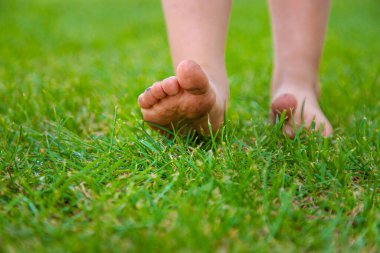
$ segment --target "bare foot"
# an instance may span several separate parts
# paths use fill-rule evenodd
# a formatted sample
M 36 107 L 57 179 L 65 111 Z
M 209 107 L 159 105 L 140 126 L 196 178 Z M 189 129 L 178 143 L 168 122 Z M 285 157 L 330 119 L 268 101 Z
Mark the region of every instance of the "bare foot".
M 201 134 L 209 134 L 209 123 L 211 124 L 213 132 L 217 131 L 223 124 L 225 107 L 227 97 L 222 97 L 221 93 L 199 65 L 193 61 L 189 60 L 184 60 L 177 66 L 176 75 L 155 83 L 139 96 L 138 100 L 142 110 L 143 119 L 155 129 L 160 130 L 155 125 L 171 130 L 176 130 L 182 133 L 187 133 L 194 130 Z
M 284 112 L 286 112 L 286 121 L 283 132 L 292 138 L 295 137 L 294 129 L 298 129 L 302 124 L 309 130 L 321 131 L 322 136 L 327 137 L 332 134 L 333 130 L 331 125 L 319 106 L 318 100 L 319 92 L 312 88 L 306 87 L 283 84 L 274 88 L 272 94 L 271 112 L 270 116 L 273 123 L 277 116 L 281 115 Z M 312 124 L 314 121 L 315 125 Z

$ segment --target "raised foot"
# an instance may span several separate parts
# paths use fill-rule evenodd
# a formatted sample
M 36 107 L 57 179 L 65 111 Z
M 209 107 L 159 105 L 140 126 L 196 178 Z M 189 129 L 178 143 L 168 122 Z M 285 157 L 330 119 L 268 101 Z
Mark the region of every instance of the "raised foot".
M 139 96 L 138 100 L 141 108 L 143 119 L 153 128 L 162 132 L 158 129 L 163 128 L 178 131 L 182 133 L 187 133 L 195 130 L 200 134 L 209 134 L 209 122 L 213 132 L 217 131 L 222 125 L 224 120 L 225 100 L 219 93 L 200 65 L 190 60 L 185 60 L 179 64 L 176 71 L 176 75 L 155 83 Z
M 291 92 L 278 92 L 274 97 L 271 104 L 270 118 L 274 124 L 276 120 L 276 117 L 280 117 L 284 112 L 286 116 L 285 124 L 283 130 L 285 134 L 292 138 L 295 138 L 295 129 L 299 129 L 303 125 L 307 129 L 316 131 L 320 131 L 323 136 L 327 137 L 331 135 L 333 131 L 332 127 L 328 120 L 320 108 L 316 93 L 312 91 L 304 91 L 299 90 Z

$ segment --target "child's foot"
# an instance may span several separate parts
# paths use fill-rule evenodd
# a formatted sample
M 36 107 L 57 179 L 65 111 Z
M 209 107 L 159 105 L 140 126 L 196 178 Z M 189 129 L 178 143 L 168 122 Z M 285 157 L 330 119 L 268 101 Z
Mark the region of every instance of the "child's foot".
M 176 76 L 170 77 L 155 83 L 139 96 L 138 100 L 141 107 L 143 118 L 146 121 L 155 129 L 159 130 L 155 125 L 171 130 L 176 130 L 184 133 L 195 130 L 201 134 L 209 134 L 209 123 L 211 124 L 213 132 L 217 131 L 223 124 L 225 107 L 227 97 L 222 97 L 221 93 L 199 65 L 193 61 L 185 60 L 178 65 L 176 72 Z
M 271 118 L 274 123 L 276 116 L 280 116 L 284 112 L 286 112 L 287 117 L 284 129 L 285 134 L 293 138 L 295 135 L 294 129 L 298 129 L 303 123 L 307 130 L 308 129 L 317 131 L 321 131 L 321 134 L 326 137 L 332 134 L 333 130 L 331 125 L 319 106 L 318 99 L 318 92 L 314 88 L 291 85 L 284 84 L 274 88 L 272 93 L 271 112 Z M 314 121 L 315 125 L 312 124 Z

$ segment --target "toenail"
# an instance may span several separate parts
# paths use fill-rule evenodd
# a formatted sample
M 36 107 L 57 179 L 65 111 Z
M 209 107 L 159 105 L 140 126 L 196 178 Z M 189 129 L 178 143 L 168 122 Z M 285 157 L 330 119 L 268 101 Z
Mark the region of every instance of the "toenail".
M 144 91 L 148 92 L 147 91 L 151 90 L 151 87 L 149 87 Z
M 285 127 L 285 131 L 288 136 L 290 137 L 294 135 L 294 131 L 293 127 L 286 125 Z

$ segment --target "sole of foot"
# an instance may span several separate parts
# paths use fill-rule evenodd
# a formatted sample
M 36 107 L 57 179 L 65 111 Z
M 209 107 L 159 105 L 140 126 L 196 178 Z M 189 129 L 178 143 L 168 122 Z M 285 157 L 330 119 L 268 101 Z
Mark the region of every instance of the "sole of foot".
M 318 131 L 325 137 L 329 137 L 333 132 L 333 128 L 319 106 L 317 93 L 313 90 L 308 91 L 308 90 L 295 89 L 292 87 L 282 86 L 281 89 L 274 93 L 271 105 L 270 119 L 274 124 L 277 118 L 281 117 L 282 114 L 285 113 L 285 124 L 283 128 L 283 133 L 294 139 L 296 134 L 296 130 L 303 126 L 305 128 L 311 131 Z
M 143 119 L 154 129 L 163 134 L 168 132 L 164 130 L 174 131 L 183 134 L 196 131 L 200 135 L 209 135 L 210 131 L 215 132 L 223 125 L 226 99 L 222 97 L 215 85 L 210 79 L 200 65 L 193 61 L 189 60 L 183 60 L 177 67 L 176 72 L 176 76 L 169 77 L 161 81 L 156 82 L 148 88 L 138 97 L 138 101 L 141 108 Z

